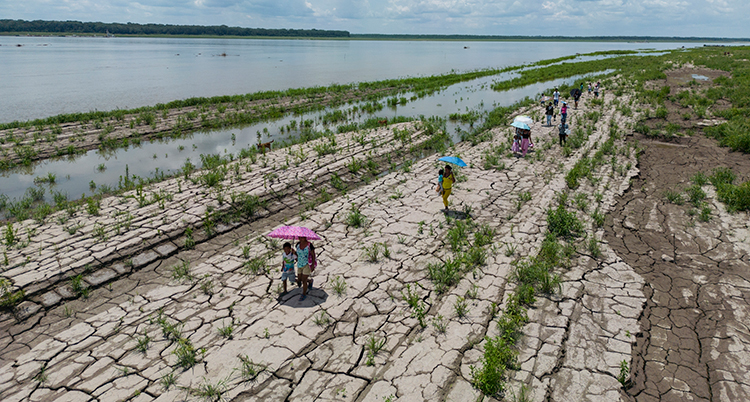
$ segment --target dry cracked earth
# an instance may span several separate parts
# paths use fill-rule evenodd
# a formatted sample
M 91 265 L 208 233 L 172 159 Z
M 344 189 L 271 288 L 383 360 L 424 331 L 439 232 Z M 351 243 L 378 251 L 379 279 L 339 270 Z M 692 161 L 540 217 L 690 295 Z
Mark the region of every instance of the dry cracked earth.
M 473 164 L 461 170 L 448 215 L 434 189 L 438 163 L 435 155 L 416 161 L 408 168 L 389 172 L 305 211 L 304 205 L 335 175 L 347 178 L 347 163 L 370 156 L 383 161 L 405 144 L 393 140 L 393 129 L 410 130 L 413 143 L 426 140 L 422 126 L 408 123 L 368 132 L 337 135 L 338 153 L 317 156 L 314 142 L 271 152 L 256 162 L 235 161 L 224 187 L 265 198 L 267 205 L 252 221 L 217 226 L 213 237 L 202 235 L 206 210 L 227 208 L 217 192 L 180 178 L 150 187 L 147 192 L 172 196 L 140 207 L 136 198 L 114 197 L 103 201 L 99 217 L 78 213 L 67 224 L 23 222 L 18 229 L 30 244 L 7 250 L 11 264 L 1 272 L 29 295 L 14 313 L 0 314 L 0 401 L 154 401 L 210 400 L 251 401 L 474 401 L 483 397 L 471 384 L 471 367 L 480 363 L 485 337 L 498 334 L 492 304 L 502 307 L 513 289 L 511 262 L 535 254 L 546 231 L 546 211 L 567 188 L 564 178 L 580 157 L 606 140 L 613 120 L 624 134 L 631 119 L 616 112 L 609 94 L 603 107 L 584 105 L 570 112 L 572 125 L 588 123 L 583 113 L 597 109 L 602 115 L 585 145 L 566 158 L 557 145 L 556 128 L 534 123 L 536 151 L 523 159 L 503 154 L 504 170 L 480 168 L 484 155 L 507 141 L 507 129 L 498 129 L 492 142 L 456 145 L 451 151 Z M 748 232 L 746 214 L 728 215 L 717 201 L 712 203 L 716 216 L 709 224 L 686 225 L 684 208 L 665 204 L 655 174 L 669 175 L 655 166 L 669 163 L 658 146 L 648 147 L 638 169 L 635 149 L 622 139 L 614 161 L 596 168 L 594 184 L 586 180 L 575 193 L 589 206 L 578 214 L 586 222 L 587 234 L 601 241 L 597 256 L 581 245 L 568 268 L 560 271 L 563 287 L 557 296 L 538 297 L 518 345 L 520 369 L 512 373 L 506 400 L 526 384 L 534 401 L 706 400 L 747 400 L 748 328 L 742 323 L 747 307 Z M 470 272 L 454 287 L 440 294 L 427 276 L 427 264 L 452 258 L 445 236 L 453 221 L 467 218 L 496 230 L 485 264 Z M 320 258 L 310 297 L 300 302 L 297 287 L 280 295 L 279 245 L 263 236 L 281 224 L 308 226 L 324 238 L 315 244 Z M 414 292 L 425 308 L 425 328 L 402 296 Z M 354 205 L 365 217 L 366 225 L 356 229 L 345 222 Z M 597 207 L 609 216 L 604 228 L 595 229 L 589 214 Z M 623 360 L 633 369 L 628 390 L 618 380 Z M 195 227 L 195 249 L 185 249 L 187 227 Z M 723 159 L 728 155 L 705 140 L 695 139 Z M 268 259 L 267 270 L 252 271 L 257 261 Z M 467 303 L 466 315 L 457 317 L 456 303 Z M 75 289 L 69 278 L 80 273 L 83 283 Z M 377 263 L 365 252 L 379 245 Z M 88 298 L 76 297 L 82 287 L 91 289 Z M 294 154 L 307 157 L 294 165 Z

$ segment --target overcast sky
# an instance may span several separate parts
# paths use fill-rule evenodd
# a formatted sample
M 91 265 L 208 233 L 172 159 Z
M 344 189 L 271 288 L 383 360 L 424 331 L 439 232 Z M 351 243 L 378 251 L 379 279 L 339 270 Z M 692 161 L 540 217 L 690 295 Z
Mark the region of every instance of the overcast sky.
M 310 28 L 348 30 L 352 33 L 368 33 L 530 35 L 600 36 L 606 35 L 701 36 L 750 38 L 750 1 L 746 0 L 351 0 L 68 0 L 0 0 L 0 18 L 58 20 L 213 25 L 270 28 Z

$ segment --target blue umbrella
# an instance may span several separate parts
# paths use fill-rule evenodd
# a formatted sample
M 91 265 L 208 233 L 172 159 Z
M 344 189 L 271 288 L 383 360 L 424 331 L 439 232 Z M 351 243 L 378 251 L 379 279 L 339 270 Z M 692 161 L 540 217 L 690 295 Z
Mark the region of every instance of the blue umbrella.
M 514 127 L 525 130 L 530 130 L 530 128 L 527 124 L 517 121 L 513 121 L 515 122 L 511 123 L 511 126 Z
M 439 161 L 442 161 L 456 165 L 460 167 L 466 167 L 467 165 L 464 161 L 457 157 L 453 156 L 445 156 L 440 158 L 439 157 Z

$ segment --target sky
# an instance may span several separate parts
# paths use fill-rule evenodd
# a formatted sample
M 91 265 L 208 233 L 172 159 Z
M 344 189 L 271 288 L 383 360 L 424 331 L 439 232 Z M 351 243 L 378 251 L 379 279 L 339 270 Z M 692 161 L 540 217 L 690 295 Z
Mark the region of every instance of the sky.
M 33 19 L 206 25 L 222 25 L 259 28 L 326 29 L 345 30 L 354 33 L 406 34 L 540 35 L 585 36 L 655 36 L 750 37 L 750 1 L 746 0 L 353 0 L 74 0 L 0 0 L 0 19 Z

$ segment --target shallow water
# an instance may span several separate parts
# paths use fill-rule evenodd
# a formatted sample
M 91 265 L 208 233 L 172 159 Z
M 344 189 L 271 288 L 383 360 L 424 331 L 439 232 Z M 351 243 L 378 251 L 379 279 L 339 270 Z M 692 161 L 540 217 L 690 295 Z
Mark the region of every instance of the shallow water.
M 277 144 L 294 136 L 298 133 L 281 132 L 281 128 L 288 125 L 292 120 L 302 121 L 310 119 L 317 122 L 314 128 L 318 130 L 330 129 L 335 131 L 337 125 L 355 122 L 360 123 L 374 116 L 391 118 L 396 116 L 425 117 L 435 116 L 446 118 L 453 113 L 465 113 L 469 111 L 487 112 L 499 106 L 508 106 L 527 97 L 534 97 L 541 92 L 565 83 L 577 82 L 586 76 L 577 76 L 540 83 L 507 91 L 498 92 L 491 89 L 492 82 L 513 78 L 515 73 L 505 73 L 453 85 L 435 94 L 393 107 L 386 106 L 380 111 L 373 114 L 356 114 L 344 122 L 329 126 L 323 126 L 318 119 L 332 109 L 260 123 L 238 129 L 229 129 L 195 133 L 187 138 L 149 142 L 144 140 L 140 145 L 102 153 L 96 149 L 77 157 L 43 161 L 33 166 L 2 174 L 0 178 L 0 192 L 12 199 L 20 199 L 29 187 L 34 187 L 34 177 L 56 174 L 56 183 L 51 186 L 46 184 L 41 187 L 46 189 L 45 200 L 52 201 L 52 190 L 67 194 L 71 199 L 94 194 L 101 185 L 116 188 L 121 176 L 125 175 L 126 167 L 130 176 L 152 177 L 159 172 L 168 174 L 178 171 L 188 159 L 195 165 L 200 165 L 200 154 L 236 154 L 243 148 L 256 146 L 260 131 L 263 142 L 274 140 Z M 455 143 L 459 141 L 458 130 L 470 130 L 470 125 L 447 121 L 447 128 Z M 356 105 L 348 105 L 337 109 L 348 111 Z M 413 93 L 398 95 L 410 99 Z M 381 100 L 381 104 L 386 105 L 386 100 Z

